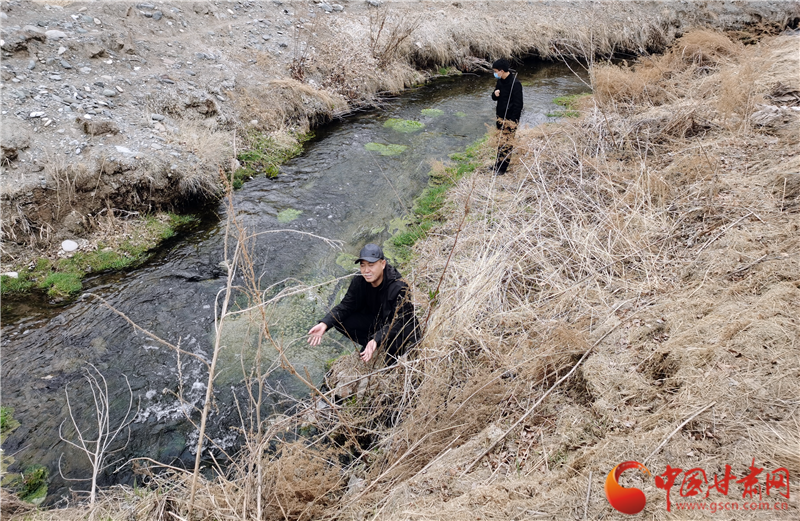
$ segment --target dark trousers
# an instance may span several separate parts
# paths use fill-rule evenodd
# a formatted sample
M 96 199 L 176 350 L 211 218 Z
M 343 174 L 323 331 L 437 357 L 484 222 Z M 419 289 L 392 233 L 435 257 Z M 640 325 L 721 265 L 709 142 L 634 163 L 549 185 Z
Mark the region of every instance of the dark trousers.
M 506 173 L 510 162 L 510 158 L 513 148 L 512 144 L 515 137 L 517 123 L 509 120 L 503 120 L 498 118 L 496 122 L 496 128 L 501 131 L 498 136 L 498 144 L 497 155 L 494 170 L 495 174 L 502 175 Z
M 376 330 L 375 317 L 364 314 L 353 314 L 341 321 L 334 323 L 334 327 L 345 336 L 362 346 L 361 351 L 374 336 Z M 383 349 L 387 356 L 387 363 L 392 363 L 409 348 L 418 341 L 416 322 L 405 324 L 395 336 L 387 335 L 378 347 Z

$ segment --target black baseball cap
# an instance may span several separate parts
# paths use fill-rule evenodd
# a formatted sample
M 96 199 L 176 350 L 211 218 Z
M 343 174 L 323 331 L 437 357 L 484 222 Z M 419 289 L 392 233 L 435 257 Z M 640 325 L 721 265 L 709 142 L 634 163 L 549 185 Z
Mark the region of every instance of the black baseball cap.
M 366 245 L 362 248 L 360 252 L 359 257 L 355 262 L 357 264 L 364 260 L 368 262 L 375 262 L 379 260 L 384 259 L 384 255 L 381 248 L 377 245 L 371 243 Z

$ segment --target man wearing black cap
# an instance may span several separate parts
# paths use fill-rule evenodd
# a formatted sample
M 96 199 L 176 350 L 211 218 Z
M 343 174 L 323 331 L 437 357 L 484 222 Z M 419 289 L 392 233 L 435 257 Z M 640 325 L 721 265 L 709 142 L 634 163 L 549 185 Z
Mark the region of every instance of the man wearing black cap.
M 500 130 L 499 143 L 494 172 L 498 175 L 505 174 L 510 162 L 510 155 L 512 151 L 512 142 L 520 119 L 523 106 L 523 90 L 515 72 L 511 72 L 509 62 L 504 59 L 497 59 L 492 66 L 494 75 L 497 79 L 496 87 L 491 96 L 492 100 L 497 101 L 496 112 L 496 127 Z
M 374 244 L 367 244 L 361 251 L 359 257 L 355 262 L 360 265 L 361 276 L 354 277 L 341 303 L 336 306 L 315 326 L 309 332 L 308 343 L 313 346 L 319 345 L 323 335 L 331 326 L 362 346 L 360 357 L 365 362 L 369 361 L 378 347 L 383 347 L 390 360 L 395 359 L 418 340 L 417 324 L 413 306 L 408 295 L 408 286 L 398 271 L 387 263 L 380 247 Z

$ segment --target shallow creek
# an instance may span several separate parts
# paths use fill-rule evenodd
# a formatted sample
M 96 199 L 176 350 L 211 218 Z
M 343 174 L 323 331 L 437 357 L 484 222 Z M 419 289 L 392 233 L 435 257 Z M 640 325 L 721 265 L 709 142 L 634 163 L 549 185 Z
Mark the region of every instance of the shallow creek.
M 255 178 L 234 194 L 234 206 L 239 221 L 251 233 L 289 229 L 341 241 L 341 250 L 309 235 L 287 232 L 262 234 L 252 242 L 255 266 L 263 288 L 290 279 L 312 286 L 355 272 L 353 260 L 363 243 L 388 240 L 392 221 L 408 213 L 414 199 L 427 184 L 430 160 L 444 160 L 482 137 L 493 123 L 494 105 L 489 96 L 495 81 L 491 76 L 464 75 L 439 80 L 387 101 L 381 110 L 360 114 L 318 129 L 301 156 L 282 166 L 278 179 Z M 112 419 L 123 416 L 128 403 L 127 376 L 140 411 L 131 425 L 130 442 L 114 458 L 148 457 L 171 465 L 192 467 L 197 433 L 184 415 L 200 418 L 191 406 L 202 408 L 207 377 L 204 365 L 184 355 L 179 376 L 176 353 L 140 332 L 96 299 L 85 297 L 62 307 L 27 299 L 4 303 L 2 342 L 2 405 L 14 408 L 14 418 L 21 424 L 2 445 L 6 455 L 16 458 L 12 470 L 21 471 L 36 463 L 50 469 L 49 503 L 69 493 L 69 487 L 86 491 L 88 485 L 66 482 L 59 476 L 58 464 L 67 477 L 90 476 L 87 457 L 68 447 L 59 437 L 59 425 L 68 418 L 64 387 L 69 385 L 71 403 L 80 422 L 94 416 L 92 396 L 82 374 L 91 363 L 106 377 L 112 397 Z M 225 284 L 223 261 L 226 207 L 224 201 L 201 225 L 162 248 L 148 264 L 128 273 L 98 276 L 85 282 L 84 290 L 100 296 L 142 328 L 209 361 L 214 345 L 214 311 L 216 295 Z M 324 315 L 350 281 L 343 279 L 283 300 L 269 312 L 270 329 L 298 370 L 306 369 L 316 385 L 322 381 L 327 361 L 354 347 L 336 333 L 328 333 L 321 347 L 308 348 L 302 335 Z M 210 433 L 221 447 L 236 449 L 236 427 L 242 425 L 233 396 L 244 397 L 242 362 L 254 357 L 248 319 L 244 314 L 225 326 Z M 530 60 L 519 68 L 525 96 L 522 126 L 552 121 L 546 114 L 560 109 L 552 99 L 589 90 L 565 65 Z M 279 367 L 268 378 L 272 390 L 262 408 L 264 414 L 284 410 L 288 396 L 302 396 L 308 389 Z M 424 123 L 419 131 L 404 133 L 383 125 L 391 117 Z M 113 466 L 102 475 L 102 484 L 134 482 L 130 467 L 113 475 Z M 382 155 L 367 143 L 407 146 L 398 155 Z M 180 380 L 186 405 L 176 400 Z M 123 432 L 114 448 L 122 448 L 127 438 Z M 266 366 L 276 357 L 268 352 Z

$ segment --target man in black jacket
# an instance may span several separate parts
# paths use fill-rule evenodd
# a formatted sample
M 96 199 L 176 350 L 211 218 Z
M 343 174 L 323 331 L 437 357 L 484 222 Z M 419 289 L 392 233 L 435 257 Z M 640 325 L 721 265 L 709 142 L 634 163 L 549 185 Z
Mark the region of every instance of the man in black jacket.
M 390 361 L 401 355 L 407 348 L 418 341 L 418 333 L 413 304 L 408 293 L 408 286 L 398 271 L 387 263 L 380 247 L 374 244 L 367 244 L 361 251 L 356 263 L 360 265 L 361 276 L 354 277 L 341 303 L 333 308 L 321 321 L 309 331 L 308 343 L 314 347 L 319 344 L 325 332 L 332 327 L 362 346 L 360 357 L 365 362 L 369 361 L 378 347 L 383 347 Z
M 492 100 L 497 101 L 496 114 L 497 119 L 496 126 L 500 132 L 498 149 L 494 171 L 498 175 L 504 175 L 510 163 L 510 155 L 513 149 L 512 142 L 520 119 L 523 106 L 523 90 L 515 72 L 510 72 L 510 63 L 504 59 L 498 59 L 492 65 L 494 75 L 497 79 L 496 87 L 491 96 Z

